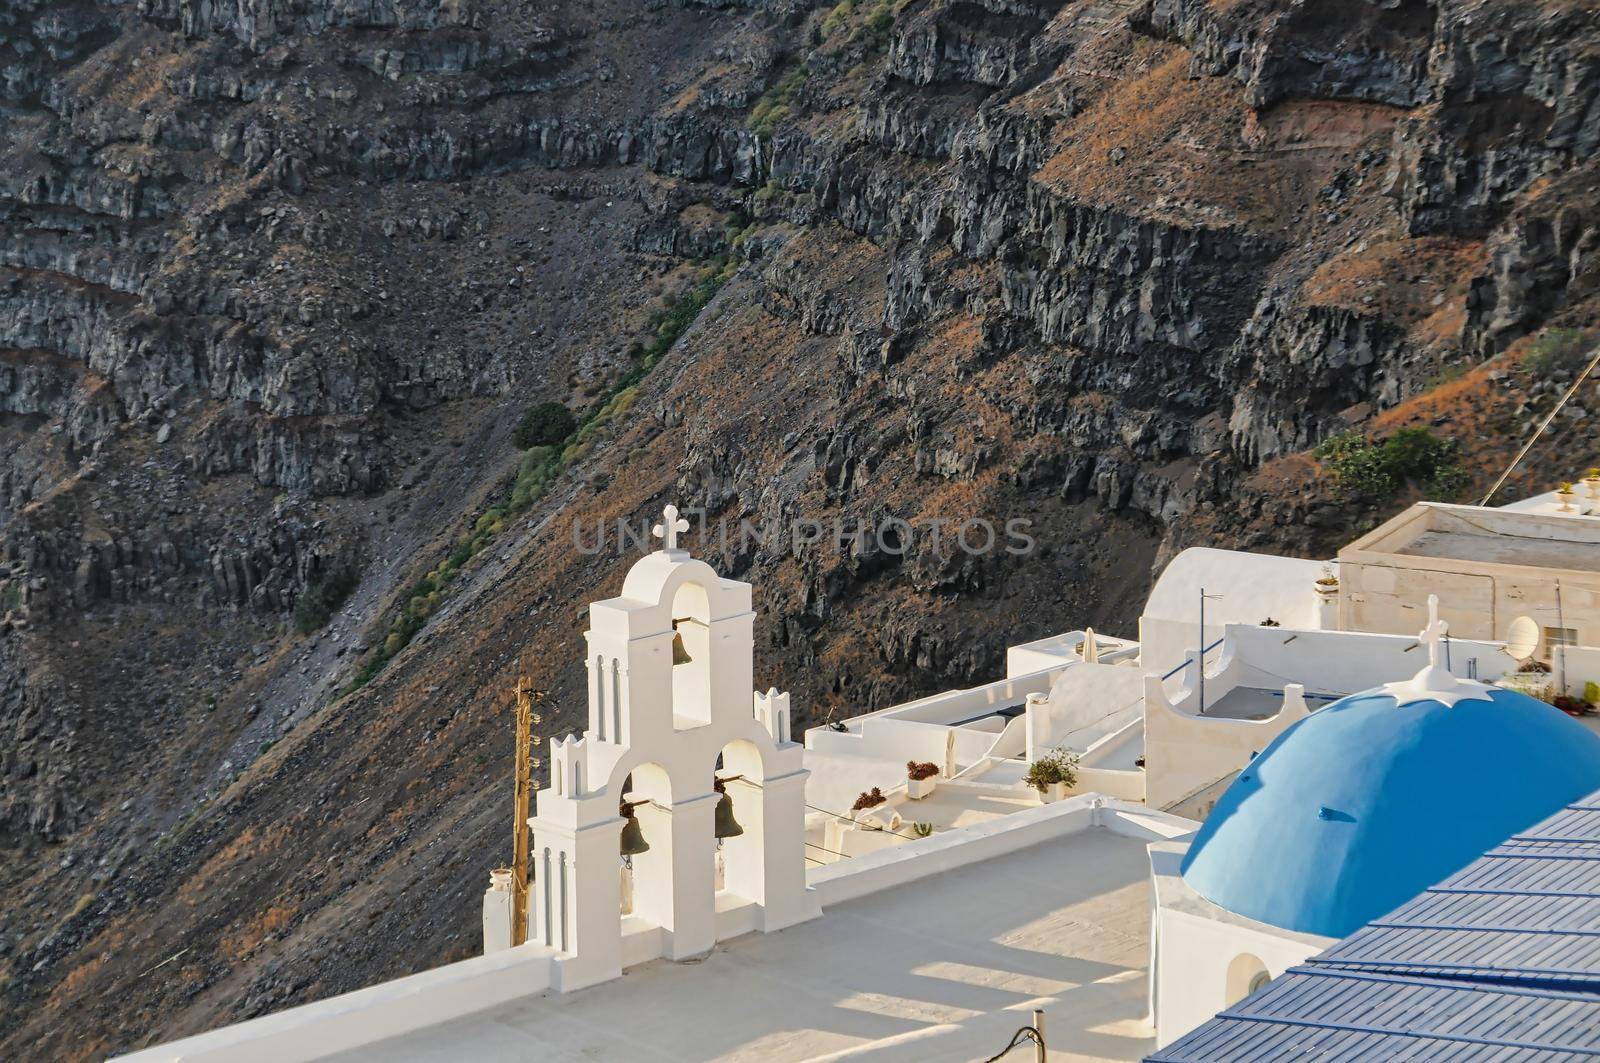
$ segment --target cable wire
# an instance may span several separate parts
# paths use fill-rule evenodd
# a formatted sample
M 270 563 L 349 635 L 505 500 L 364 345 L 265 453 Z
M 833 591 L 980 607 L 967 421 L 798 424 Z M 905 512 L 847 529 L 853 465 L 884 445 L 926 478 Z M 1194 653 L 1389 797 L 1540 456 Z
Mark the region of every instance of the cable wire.
M 1031 1041 L 1043 1048 L 1044 1043 L 1037 1030 L 1031 1026 L 1026 1026 L 1017 1030 L 1009 1044 L 1000 1052 L 988 1058 L 984 1063 L 995 1063 L 1024 1042 Z
M 1600 348 L 1596 349 L 1595 355 L 1583 372 L 1574 381 L 1562 398 L 1545 418 L 1533 436 L 1521 449 L 1510 464 L 1480 502 L 1479 506 L 1487 506 L 1490 500 L 1538 441 L 1551 423 L 1582 385 L 1600 364 Z
M 837 818 L 847 820 L 852 820 L 853 816 L 826 809 L 807 803 L 804 805 L 811 810 L 821 812 L 825 814 L 834 816 Z M 887 833 L 910 840 L 921 840 L 924 836 L 913 834 L 908 835 L 885 827 L 880 829 Z M 935 832 L 939 832 L 939 828 L 935 827 Z M 823 850 L 827 852 L 831 850 Z M 844 854 L 836 854 L 840 856 Z

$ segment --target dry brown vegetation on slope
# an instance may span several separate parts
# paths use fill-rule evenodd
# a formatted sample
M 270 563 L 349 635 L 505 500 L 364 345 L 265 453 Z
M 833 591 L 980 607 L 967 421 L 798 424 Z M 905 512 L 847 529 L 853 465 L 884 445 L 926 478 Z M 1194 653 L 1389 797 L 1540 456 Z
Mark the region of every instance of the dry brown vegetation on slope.
M 4 84 L 0 301 L 0 430 L 8 634 L 0 638 L 0 904 L 0 1054 L 90 1057 L 286 1006 L 472 953 L 475 898 L 505 844 L 506 691 L 519 664 L 558 695 L 557 729 L 579 719 L 581 603 L 616 591 L 626 562 L 573 550 L 572 524 L 648 516 L 670 499 L 735 521 L 1026 518 L 1040 547 L 1026 558 L 875 551 L 697 546 L 760 588 L 758 683 L 790 686 L 810 720 L 989 675 L 1005 642 L 1079 623 L 1124 630 L 1160 560 L 1194 541 L 1321 551 L 1408 497 L 1338 503 L 1307 449 L 1336 432 L 1419 425 L 1457 440 L 1480 488 L 1561 390 L 1562 332 L 1594 326 L 1593 5 L 1468 3 L 918 0 L 845 13 L 792 0 L 419 7 L 263 3 L 242 23 L 237 9 L 159 0 L 142 11 L 77 4 L 62 36 L 33 0 L 7 11 L 7 39 L 57 34 Z M 607 417 L 537 503 L 466 559 L 413 637 L 362 691 L 337 699 L 431 572 L 507 493 L 521 459 L 509 436 L 524 407 L 551 398 Z M 627 384 L 662 317 L 720 259 L 731 277 L 646 376 Z M 295 635 L 288 618 L 307 590 L 348 569 L 361 583 L 320 632 Z M 1595 454 L 1592 418 L 1567 418 L 1517 483 Z

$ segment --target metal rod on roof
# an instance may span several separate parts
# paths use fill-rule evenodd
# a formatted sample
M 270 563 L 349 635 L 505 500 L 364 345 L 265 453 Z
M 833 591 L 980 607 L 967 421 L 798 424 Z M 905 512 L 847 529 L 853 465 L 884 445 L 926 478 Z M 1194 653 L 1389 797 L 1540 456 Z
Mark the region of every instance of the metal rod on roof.
M 1198 683 L 1199 706 L 1197 714 L 1203 715 L 1205 711 L 1205 655 L 1207 651 L 1205 625 L 1205 602 L 1208 598 L 1221 598 L 1221 595 L 1207 595 L 1205 588 L 1201 586 L 1200 591 L 1199 616 L 1199 641 L 1202 647 L 1198 655 L 1199 678 Z
M 1560 584 L 1559 579 L 1554 579 L 1554 586 L 1558 617 L 1558 623 L 1559 639 L 1556 656 L 1557 666 L 1557 690 L 1560 695 L 1566 695 L 1565 672 L 1565 655 L 1567 644 L 1567 637 L 1565 625 Z

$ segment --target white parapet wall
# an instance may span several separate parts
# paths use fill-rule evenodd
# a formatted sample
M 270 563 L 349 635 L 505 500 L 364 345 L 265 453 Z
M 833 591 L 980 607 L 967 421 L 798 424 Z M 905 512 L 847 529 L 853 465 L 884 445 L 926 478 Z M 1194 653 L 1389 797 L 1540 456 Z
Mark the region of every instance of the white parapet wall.
M 1138 715 L 1143 696 L 1143 672 L 1136 664 L 1080 663 L 1057 674 L 1046 698 L 1029 701 L 1026 717 L 1026 756 L 1031 761 L 1047 750 L 1062 746 L 1081 752 L 1098 740 L 1123 728 Z
M 1146 676 L 1145 735 L 1146 802 L 1153 808 L 1163 809 L 1179 802 L 1191 794 L 1244 767 L 1254 755 L 1308 713 L 1302 690 L 1294 685 L 1286 694 L 1284 709 L 1268 719 L 1258 721 L 1203 717 L 1180 712 L 1168 702 L 1158 677 Z
M 1090 633 L 1081 629 L 1007 648 L 1006 673 L 1008 678 L 1015 678 L 1080 662 L 1083 658 L 1083 646 Z M 1094 633 L 1097 654 L 1102 663 L 1116 663 L 1122 660 L 1137 659 L 1140 649 L 1138 643 L 1100 633 Z
M 1152 588 L 1140 619 L 1141 662 L 1145 671 L 1163 674 L 1181 663 L 1195 646 L 1209 646 L 1222 636 L 1225 625 L 1256 625 L 1269 618 L 1288 628 L 1314 629 L 1320 626 L 1321 614 L 1315 591 L 1316 580 L 1322 576 L 1323 562 L 1201 547 L 1186 549 L 1168 564 Z M 1202 589 L 1206 594 L 1204 632 L 1199 625 Z
M 1085 767 L 1080 765 L 1077 769 L 1077 781 L 1067 794 L 1074 796 L 1086 793 L 1096 793 L 1132 803 L 1143 803 L 1147 800 L 1146 776 L 1144 771 Z
M 1153 674 L 1145 676 L 1144 735 L 1147 804 L 1166 809 L 1245 766 L 1250 758 L 1313 709 L 1328 703 L 1326 695 L 1308 704 L 1304 694 L 1345 695 L 1406 678 L 1418 668 L 1416 637 L 1228 624 L 1219 658 L 1206 669 L 1206 706 L 1215 706 L 1238 687 L 1283 691 L 1276 713 L 1263 720 L 1231 719 L 1197 714 L 1199 678 L 1198 653 L 1191 649 L 1176 691 Z M 1457 675 L 1475 674 L 1490 681 L 1516 666 L 1500 644 L 1471 640 L 1451 640 L 1450 670 Z
M 1565 680 L 1565 692 L 1576 697 L 1583 697 L 1588 684 L 1600 684 L 1600 647 L 1575 646 L 1557 650 L 1561 672 Z
M 982 718 L 986 712 L 1022 702 L 1029 693 L 1042 693 L 1050 689 L 1051 673 L 1039 674 L 942 694 L 850 719 L 844 732 L 820 725 L 805 732 L 806 762 L 812 776 L 807 785 L 807 800 L 814 808 L 829 811 L 846 810 L 857 794 L 874 786 L 885 788 L 903 782 L 907 761 L 934 762 L 947 778 L 999 751 L 1009 755 L 1021 751 L 1022 727 L 1012 727 L 998 717 Z
M 1198 823 L 1097 794 L 1085 794 L 996 818 L 980 824 L 946 832 L 809 870 L 808 883 L 825 909 L 829 906 L 903 885 L 940 872 L 974 864 L 1098 826 L 1134 837 L 1152 840 L 1185 837 L 1199 827 Z
M 529 944 L 466 960 L 147 1049 L 119 1058 L 135 1063 L 279 1063 L 317 1059 L 445 1022 L 550 989 L 558 956 L 553 950 Z
M 464 1017 L 554 989 L 565 957 L 550 948 L 528 943 L 133 1053 L 120 1059 L 140 1063 L 292 1063 L 323 1058 Z M 1151 841 L 1188 836 L 1199 824 L 1098 795 L 1083 795 L 811 870 L 808 874 L 808 895 L 825 907 L 1096 827 Z M 625 966 L 662 955 L 661 930 L 638 917 L 623 920 L 623 961 Z M 753 931 L 756 907 L 746 902 L 717 911 L 726 938 Z
M 1353 693 L 1411 677 L 1419 667 L 1416 636 L 1245 625 L 1227 625 L 1221 653 L 1208 670 L 1208 691 L 1215 696 L 1222 692 L 1222 684 L 1211 685 L 1213 677 L 1226 679 L 1229 684 L 1281 688 L 1286 682 L 1297 682 L 1310 692 Z M 1464 678 L 1474 674 L 1488 682 L 1516 668 L 1516 661 L 1506 654 L 1502 643 L 1469 639 L 1451 639 L 1448 647 L 1450 672 Z M 1183 674 L 1186 686 L 1194 687 L 1192 667 Z

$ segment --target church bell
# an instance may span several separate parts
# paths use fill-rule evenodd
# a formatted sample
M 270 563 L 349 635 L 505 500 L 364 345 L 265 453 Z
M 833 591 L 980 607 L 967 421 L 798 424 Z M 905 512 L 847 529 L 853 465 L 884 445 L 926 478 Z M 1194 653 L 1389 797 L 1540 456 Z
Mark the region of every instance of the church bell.
M 715 836 L 718 840 L 741 836 L 744 832 L 742 827 L 735 818 L 731 795 L 723 791 L 715 810 Z
M 673 623 L 674 629 L 674 636 L 672 645 L 673 655 L 673 665 L 678 665 L 690 663 L 692 659 L 685 647 L 682 635 L 677 626 L 683 620 L 675 619 Z
M 648 851 L 650 847 L 644 836 L 638 819 L 633 810 L 633 806 L 625 803 L 622 809 L 626 819 L 621 835 L 621 855 L 630 858 Z

